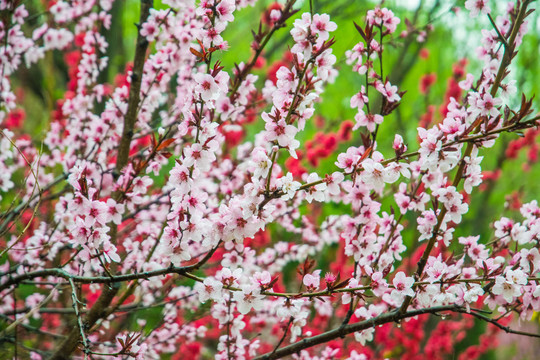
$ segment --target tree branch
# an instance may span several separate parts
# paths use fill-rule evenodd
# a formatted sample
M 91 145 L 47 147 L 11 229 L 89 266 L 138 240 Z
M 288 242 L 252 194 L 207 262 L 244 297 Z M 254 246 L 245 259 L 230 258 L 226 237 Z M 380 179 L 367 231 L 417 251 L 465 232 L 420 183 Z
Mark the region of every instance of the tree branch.
M 527 14 L 527 8 L 530 1 L 525 1 L 521 7 L 514 23 L 512 29 L 508 42 L 509 46 L 505 48 L 503 57 L 495 79 L 492 85 L 490 95 L 495 97 L 502 81 L 507 72 L 507 69 L 510 64 L 513 57 L 516 45 L 515 41 L 519 30 Z M 433 233 L 418 263 L 415 275 L 416 280 L 420 279 L 422 275 L 430 254 L 435 244 L 441 227 L 447 212 L 446 207 L 443 207 L 437 218 L 437 223 L 433 229 Z M 465 158 L 470 156 L 474 147 L 474 142 L 468 142 L 467 146 L 460 160 L 452 185 L 457 188 L 462 179 L 466 165 Z M 400 311 L 404 313 L 412 301 L 412 296 L 407 296 L 403 302 Z M 477 132 L 481 125 L 479 125 L 473 132 Z
M 477 318 L 492 324 L 499 328 L 507 333 L 520 335 L 538 338 L 540 338 L 540 334 L 537 334 L 520 331 L 511 329 L 510 327 L 502 325 L 503 324 L 498 323 L 497 319 L 493 319 L 481 314 L 474 311 L 469 312 L 463 311 L 460 310 L 461 313 L 476 317 Z
M 152 271 L 131 274 L 127 274 L 108 276 L 100 276 L 90 277 L 75 275 L 69 273 L 61 269 L 55 268 L 51 269 L 39 270 L 14 277 L 9 278 L 8 281 L 0 285 L 0 292 L 13 285 L 15 285 L 25 280 L 41 277 L 50 276 L 54 276 L 73 281 L 77 283 L 88 284 L 96 283 L 111 284 L 140 279 L 147 279 L 152 277 L 176 273 L 180 275 L 186 275 L 187 273 L 192 267 L 188 266 L 186 267 L 170 267 Z
M 413 310 L 401 314 L 398 309 L 382 314 L 374 318 L 351 324 L 345 325 L 315 336 L 309 337 L 290 345 L 284 347 L 273 352 L 265 354 L 255 358 L 254 360 L 268 360 L 277 359 L 300 352 L 302 350 L 317 345 L 325 343 L 332 340 L 355 332 L 360 331 L 390 322 L 397 322 L 404 319 L 424 314 L 432 314 L 445 311 L 456 311 L 461 308 L 456 305 L 448 305 L 444 306 L 439 306 L 425 309 Z
M 118 155 L 116 163 L 116 170 L 120 171 L 128 162 L 131 141 L 134 133 L 134 129 L 137 118 L 137 112 L 140 100 L 140 90 L 142 81 L 144 64 L 146 59 L 146 54 L 148 47 L 148 40 L 138 32 L 134 63 L 131 78 L 131 82 L 128 103 L 128 107 L 124 119 L 124 123 L 121 141 L 118 150 Z M 141 9 L 138 27 L 145 23 L 149 15 L 149 11 L 153 4 L 153 0 L 141 0 Z
M 404 319 L 425 314 L 434 314 L 447 311 L 471 315 L 477 318 L 493 324 L 508 333 L 540 338 L 540 334 L 535 334 L 513 330 L 496 322 L 495 320 L 474 311 L 468 312 L 466 308 L 456 305 L 446 305 L 442 306 L 437 306 L 429 308 L 413 310 L 402 313 L 397 309 L 363 321 L 339 327 L 321 334 L 304 339 L 295 343 L 254 358 L 254 360 L 269 360 L 282 358 L 286 356 L 298 353 L 302 350 L 345 336 L 349 334 L 378 326 L 387 323 L 394 322 L 398 322 Z
M 148 46 L 148 42 L 145 37 L 141 35 L 140 28 L 147 20 L 149 16 L 150 10 L 153 6 L 153 0 L 140 0 L 141 5 L 136 48 L 134 58 L 134 64 L 132 72 L 127 111 L 124 118 L 123 131 L 118 151 L 116 162 L 116 172 L 118 173 L 127 165 L 128 161 L 131 142 L 137 117 L 137 112 L 140 99 L 140 92 L 144 65 Z M 88 329 L 92 328 L 99 319 L 106 315 L 106 310 L 119 290 L 119 284 L 115 282 L 110 286 L 104 286 L 100 296 L 90 311 L 85 319 L 85 325 Z M 62 360 L 71 358 L 71 354 L 76 350 L 80 337 L 79 329 L 73 328 L 66 339 L 59 345 L 54 353 L 48 360 Z M 111 240 L 114 244 L 116 236 L 116 226 L 111 226 Z M 113 198 L 117 199 L 121 193 L 115 193 Z

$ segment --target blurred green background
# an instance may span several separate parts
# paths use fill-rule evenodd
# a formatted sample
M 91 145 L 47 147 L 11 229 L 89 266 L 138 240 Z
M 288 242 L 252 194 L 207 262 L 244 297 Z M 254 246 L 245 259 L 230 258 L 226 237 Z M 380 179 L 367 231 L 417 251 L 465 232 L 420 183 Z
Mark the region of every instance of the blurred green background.
M 396 132 L 402 135 L 411 150 L 417 149 L 416 129 L 429 104 L 435 106 L 435 121 L 442 119 L 439 109 L 444 100 L 448 80 L 452 75 L 452 66 L 464 58 L 469 59 L 465 71 L 479 77 L 482 64 L 476 57 L 476 49 L 481 43 L 481 29 L 492 29 L 487 17 L 471 19 L 463 6 L 464 1 L 395 1 L 384 1 L 383 6 L 390 8 L 401 20 L 394 38 L 385 44 L 384 61 L 384 73 L 392 83 L 407 91 L 398 110 L 386 118 L 378 133 L 378 149 L 387 157 L 394 155 L 391 146 Z M 502 177 L 495 183 L 486 182 L 487 188 L 472 195 L 470 210 L 457 230 L 456 235 L 481 235 L 482 242 L 488 242 L 494 233 L 489 224 L 501 215 L 519 219 L 519 213 L 506 205 L 510 194 L 517 195 L 523 203 L 537 198 L 540 193 L 540 167 L 527 158 L 528 148 L 520 153 L 518 159 L 507 159 L 504 154 L 509 141 L 519 138 L 517 134 L 504 134 L 493 148 L 484 150 L 482 168 L 488 170 L 502 169 Z M 305 131 L 299 133 L 298 138 L 302 143 L 313 138 L 318 131 L 336 131 L 343 120 L 353 120 L 356 111 L 349 106 L 350 97 L 364 85 L 364 77 L 353 73 L 345 62 L 344 52 L 350 49 L 361 39 L 352 22 L 363 24 L 366 11 L 380 2 L 352 0 L 313 0 L 314 12 L 329 14 L 339 28 L 332 34 L 337 40 L 332 49 L 338 60 L 336 66 L 340 72 L 334 83 L 327 86 L 316 108 L 316 114 L 324 118 L 326 127 L 318 128 L 313 121 L 308 122 Z M 29 69 L 23 69 L 15 76 L 14 86 L 25 90 L 20 103 L 26 112 L 26 120 L 21 131 L 30 134 L 36 145 L 44 138 L 55 102 L 64 97 L 68 76 L 62 52 L 48 53 L 46 59 Z M 113 9 L 113 31 L 103 32 L 110 44 L 108 71 L 101 76 L 101 81 L 113 83 L 116 74 L 124 71 L 125 64 L 133 58 L 137 22 L 139 15 L 139 0 L 117 1 Z M 540 93 L 540 32 L 538 12 L 529 17 L 529 31 L 513 64 L 509 78 L 517 81 L 518 93 L 509 105 L 518 106 L 522 91 L 528 97 Z M 234 64 L 250 59 L 251 30 L 257 28 L 262 13 L 273 2 L 262 0 L 253 6 L 234 13 L 236 19 L 223 34 L 230 46 L 229 51 L 218 54 L 213 58 L 222 60 L 225 70 L 231 73 Z M 499 350 L 484 355 L 484 359 L 534 358 L 534 351 L 540 349 L 537 341 L 522 338 L 518 341 L 507 335 L 508 343 Z M 271 64 L 281 58 L 292 41 L 289 31 L 295 18 L 288 21 L 289 27 L 278 31 L 267 47 L 265 53 L 266 65 L 255 72 L 260 75 L 259 86 L 263 83 L 266 71 Z M 409 38 L 399 38 L 400 32 L 406 29 L 405 19 L 409 19 L 416 29 L 424 29 L 428 24 L 433 26 L 424 43 L 417 43 L 416 35 Z M 306 161 L 302 162 L 309 172 L 316 171 L 320 174 L 335 172 L 335 156 L 330 156 L 314 168 Z M 417 236 L 414 214 L 409 214 L 404 224 L 410 223 L 403 232 L 405 244 L 412 245 Z M 419 90 L 419 83 L 422 76 L 431 73 L 436 74 L 436 81 L 425 96 Z M 478 324 L 455 351 L 475 343 L 484 325 Z M 347 206 L 329 205 L 322 209 L 321 216 L 349 211 Z M 318 259 L 319 265 L 329 264 L 335 257 L 336 248 L 331 248 Z M 40 1 L 28 1 L 26 5 L 32 15 L 44 10 Z M 247 127 L 247 140 L 263 128 L 262 120 Z M 273 226 L 269 230 L 279 238 L 302 241 Z M 505 1 L 490 1 L 495 17 L 504 11 Z M 391 206 L 397 209 L 392 196 L 386 196 L 381 210 L 389 212 Z M 337 149 L 344 150 L 349 146 L 362 144 L 357 137 Z M 309 2 L 298 3 L 302 10 L 295 16 L 309 10 Z M 35 17 L 30 24 L 33 28 L 41 24 L 40 17 Z M 539 100 L 535 99 L 532 106 L 539 109 Z M 155 1 L 155 8 L 164 8 L 159 1 Z M 532 348 L 533 354 L 521 353 Z M 388 188 L 388 195 L 397 189 Z M 6 196 L 3 206 L 11 200 Z M 305 214 L 309 208 L 303 207 L 301 211 Z M 286 157 L 281 155 L 282 164 Z

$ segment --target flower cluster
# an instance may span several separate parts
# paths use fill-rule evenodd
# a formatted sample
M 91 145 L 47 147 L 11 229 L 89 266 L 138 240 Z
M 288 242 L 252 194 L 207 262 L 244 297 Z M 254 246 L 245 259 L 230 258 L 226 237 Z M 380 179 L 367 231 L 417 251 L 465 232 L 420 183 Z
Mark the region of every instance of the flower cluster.
M 512 314 L 528 321 L 540 308 L 540 207 L 536 200 L 508 204 L 509 212 L 490 219 L 495 234 L 464 232 L 476 205 L 471 196 L 489 185 L 483 161 L 503 133 L 526 131 L 524 139 L 513 141 L 501 152 L 514 159 L 521 148 L 530 147 L 530 157 L 537 153 L 538 117 L 532 116 L 532 101 L 525 95 L 515 102 L 516 84 L 509 77 L 511 65 L 525 34 L 530 1 L 518 1 L 482 31 L 482 45 L 477 51 L 482 66 L 479 74 L 465 74 L 465 61 L 455 65 L 439 116 L 430 105 L 425 119 L 410 119 L 416 129 L 405 129 L 388 137 L 380 134 L 407 100 L 401 77 L 388 74 L 388 59 L 398 42 L 425 42 L 429 28 L 401 20 L 388 8 L 370 9 L 355 30 L 355 45 L 343 55 L 347 66 L 339 67 L 334 45 L 339 30 L 328 14 L 306 11 L 294 0 L 272 4 L 265 12 L 257 31 L 253 31 L 251 59 L 231 66 L 221 54 L 229 49 L 228 30 L 235 27 L 238 11 L 256 2 L 251 0 L 164 0 L 158 9 L 142 0 L 134 57 L 113 79 L 107 79 L 118 49 L 108 43 L 119 1 L 56 1 L 41 15 L 17 1 L 0 0 L 0 234 L 0 328 L 7 333 L 17 331 L 16 340 L 33 360 L 50 354 L 54 360 L 84 354 L 100 360 L 111 356 L 141 359 L 214 357 L 218 359 L 279 358 L 291 355 L 296 359 L 365 359 L 385 357 L 391 352 L 406 358 L 450 354 L 440 345 L 457 343 L 476 320 L 491 323 L 479 344 L 463 353 L 472 358 L 491 348 L 487 340 L 498 328 L 513 332 L 508 326 Z M 38 64 L 54 66 L 59 50 L 65 52 L 61 71 L 67 78 L 61 101 L 48 102 L 46 134 L 37 140 L 21 99 L 27 71 L 38 71 Z M 337 126 L 315 114 L 327 88 L 341 74 L 351 74 L 356 88 L 339 90 L 354 112 Z M 288 28 L 289 51 L 275 62 L 268 45 L 280 28 Z M 424 339 L 427 314 L 454 315 L 459 321 L 437 320 L 432 337 Z M 473 17 L 491 13 L 486 1 L 466 1 L 465 6 Z M 420 80 L 422 96 L 428 99 L 435 75 Z M 321 339 L 331 340 L 322 348 L 310 348 Z

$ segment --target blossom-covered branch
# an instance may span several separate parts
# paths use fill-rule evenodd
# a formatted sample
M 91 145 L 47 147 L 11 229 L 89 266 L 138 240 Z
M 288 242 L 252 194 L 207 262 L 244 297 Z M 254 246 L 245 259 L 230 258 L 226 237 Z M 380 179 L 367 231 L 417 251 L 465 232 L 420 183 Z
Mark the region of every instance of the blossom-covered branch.
M 114 0 L 58 1 L 37 4 L 0 0 L 0 246 L 0 341 L 13 348 L 13 355 L 35 359 L 93 358 L 173 359 L 211 357 L 224 360 L 293 358 L 362 360 L 388 357 L 447 356 L 431 342 L 457 344 L 461 335 L 480 321 L 485 323 L 478 342 L 502 332 L 537 337 L 511 323 L 512 319 L 529 320 L 540 308 L 540 207 L 532 191 L 501 166 L 510 162 L 528 171 L 539 156 L 540 117 L 535 110 L 534 97 L 522 82 L 520 59 L 532 56 L 519 48 L 524 43 L 533 1 L 515 1 L 492 12 L 488 1 L 467 0 L 464 6 L 437 14 L 438 2 L 425 13 L 420 5 L 409 20 L 409 9 L 350 3 L 355 16 L 346 20 L 330 11 L 341 4 L 289 1 L 255 5 L 257 0 L 141 0 L 135 34 L 124 37 L 134 42 L 132 62 L 120 64 L 108 42 L 121 24 Z M 439 17 L 483 17 L 488 29 L 469 29 L 479 34 L 478 59 L 456 61 L 445 87 L 433 72 L 421 75 L 417 92 L 410 84 L 429 60 L 432 38 L 455 35 Z M 484 216 L 476 194 L 509 182 L 517 190 L 492 199 L 497 216 Z M 493 346 L 491 342 L 480 349 L 469 347 L 464 356 L 470 359 Z M 494 232 L 473 229 L 480 216 Z M 476 62 L 477 74 L 467 73 L 467 61 Z M 248 21 L 255 26 L 250 38 L 244 35 Z M 527 150 L 528 163 L 518 155 Z M 452 49 L 464 44 L 447 42 Z

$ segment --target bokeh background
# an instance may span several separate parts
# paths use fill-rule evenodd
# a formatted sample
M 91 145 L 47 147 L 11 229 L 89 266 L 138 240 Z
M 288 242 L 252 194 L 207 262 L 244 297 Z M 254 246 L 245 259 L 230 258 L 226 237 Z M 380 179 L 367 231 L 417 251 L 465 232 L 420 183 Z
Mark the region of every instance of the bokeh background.
M 401 106 L 385 120 L 379 131 L 378 146 L 381 153 L 390 154 L 395 132 L 401 134 L 411 150 L 417 148 L 417 126 L 430 126 L 442 119 L 449 96 L 462 96 L 456 90 L 456 85 L 468 72 L 478 77 L 483 63 L 476 57 L 476 49 L 481 43 L 481 29 L 492 29 L 487 17 L 470 18 L 463 1 L 421 1 L 394 0 L 384 1 L 382 6 L 390 8 L 401 20 L 396 36 L 385 47 L 383 65 L 385 78 L 405 92 Z M 333 146 L 327 139 L 327 134 L 336 134 L 345 120 L 354 120 L 355 110 L 349 107 L 349 99 L 364 83 L 363 77 L 353 73 L 345 61 L 345 51 L 350 49 L 361 39 L 352 22 L 363 24 L 366 11 L 381 2 L 358 0 L 313 0 L 314 12 L 329 14 L 339 27 L 333 34 L 337 41 L 333 47 L 340 75 L 324 91 L 321 102 L 316 105 L 316 115 L 298 136 L 304 156 L 298 164 L 309 172 L 330 173 L 335 170 L 334 162 L 338 153 L 351 145 L 360 145 L 360 138 L 353 138 L 337 147 L 331 154 L 317 153 L 317 146 Z M 470 210 L 455 235 L 480 235 L 485 242 L 493 236 L 492 222 L 502 216 L 517 217 L 519 204 L 540 197 L 539 141 L 535 130 L 522 134 L 503 134 L 494 148 L 484 150 L 483 168 L 486 180 L 481 189 L 472 195 Z M 21 127 L 13 131 L 26 133 L 37 147 L 45 136 L 56 106 L 69 92 L 69 63 L 76 60 L 74 52 L 48 52 L 46 58 L 29 69 L 22 67 L 14 77 L 14 88 L 18 88 Z M 117 75 L 125 73 L 126 65 L 133 57 L 139 9 L 138 0 L 119 0 L 114 4 L 112 30 L 103 32 L 109 42 L 109 66 L 99 80 L 113 84 Z M 511 79 L 515 79 L 518 90 L 514 104 L 518 106 L 522 92 L 528 97 L 540 93 L 540 15 L 536 12 L 528 18 L 529 31 L 512 66 Z M 263 13 L 274 2 L 261 0 L 255 5 L 234 13 L 236 18 L 223 35 L 231 49 L 217 55 L 229 73 L 236 63 L 248 61 L 251 55 L 251 30 L 256 29 Z M 539 340 L 500 333 L 487 341 L 497 341 L 499 346 L 483 355 L 482 359 L 537 359 L 540 352 Z M 264 60 L 256 70 L 261 85 L 278 64 L 287 61 L 286 50 L 292 43 L 288 27 L 278 31 L 265 50 Z M 455 358 L 471 345 L 479 344 L 479 335 L 484 332 L 485 324 L 474 323 L 444 358 Z M 35 28 L 41 24 L 39 15 L 47 10 L 43 1 L 26 1 L 31 17 L 26 27 Z M 348 211 L 348 207 L 308 205 L 300 210 L 304 213 L 318 213 L 322 217 L 329 214 Z M 415 248 L 417 236 L 415 217 L 405 220 L 404 242 L 410 248 Z M 329 269 L 336 258 L 336 248 L 328 248 L 317 261 L 319 266 Z M 261 119 L 257 118 L 244 128 L 244 140 L 249 140 L 264 127 Z M 301 240 L 277 227 L 269 227 L 272 238 L 293 242 Z M 520 323 L 515 319 L 511 326 L 539 332 L 537 315 L 533 323 Z M 490 1 L 494 18 L 505 10 L 506 1 Z M 297 281 L 294 274 L 296 264 L 291 264 L 283 277 L 293 282 Z M 394 204 L 392 196 L 387 196 L 382 209 L 388 211 Z M 300 2 L 301 10 L 298 15 L 309 10 L 308 1 Z M 146 312 L 142 316 L 148 319 L 148 326 L 152 326 L 152 312 Z M 407 28 L 408 19 L 410 34 L 404 37 L 398 35 Z M 2 208 L 13 199 L 7 195 L 3 200 Z M 533 108 L 540 109 L 540 99 L 535 98 Z M 164 8 L 159 1 L 155 1 L 155 8 Z M 436 324 L 427 322 L 427 331 Z M 387 354 L 395 359 L 400 356 L 396 354 Z M 280 161 L 285 164 L 285 156 Z

